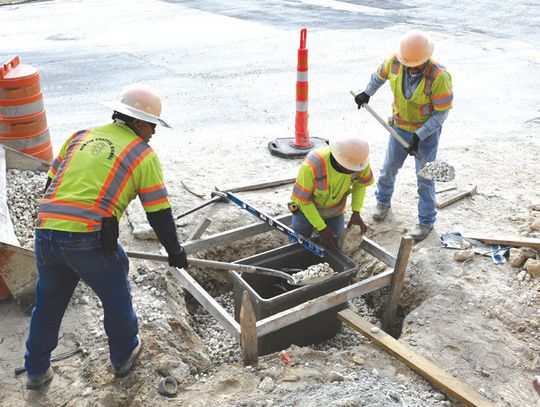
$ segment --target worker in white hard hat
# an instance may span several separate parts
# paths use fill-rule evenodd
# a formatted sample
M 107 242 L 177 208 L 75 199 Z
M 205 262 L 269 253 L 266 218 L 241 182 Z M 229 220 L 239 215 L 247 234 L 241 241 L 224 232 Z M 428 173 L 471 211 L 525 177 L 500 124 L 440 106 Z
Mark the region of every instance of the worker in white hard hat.
M 392 106 L 393 113 L 392 126 L 410 146 L 405 150 L 393 137 L 389 137 L 385 161 L 377 185 L 376 195 L 377 203 L 373 218 L 377 221 L 384 220 L 390 209 L 396 176 L 408 155 L 418 154 L 426 161 L 433 161 L 436 157 L 442 126 L 452 106 L 453 96 L 451 75 L 443 66 L 433 60 L 434 43 L 426 33 L 418 30 L 410 30 L 400 41 L 398 50 L 384 61 L 372 77 L 364 91 L 356 95 L 355 101 L 360 109 L 388 79 L 394 96 Z M 436 220 L 435 181 L 417 176 L 418 208 L 418 223 L 410 236 L 417 241 L 423 240 L 431 231 Z M 415 163 L 417 173 L 423 168 L 422 162 L 416 158 Z
M 363 204 L 366 187 L 374 183 L 374 179 L 369 163 L 369 145 L 364 139 L 354 136 L 332 139 L 328 147 L 324 147 L 311 151 L 302 162 L 293 190 L 289 207 L 292 213 L 292 227 L 294 231 L 307 238 L 311 237 L 314 228 L 318 231 L 322 244 L 330 248 L 334 248 L 344 231 L 344 216 L 348 194 L 352 195 L 351 210 L 353 211 L 348 223 L 359 225 L 362 233 L 366 232 L 367 228 L 360 214 Z
M 110 359 L 117 377 L 128 375 L 141 350 L 142 342 L 139 335 L 137 318 L 133 309 L 128 278 L 129 262 L 125 252 L 117 242 L 119 231 L 118 222 L 130 202 L 138 195 L 150 224 L 167 252 L 170 266 L 188 267 L 186 255 L 178 239 L 159 159 L 148 143 L 155 131 L 156 125 L 169 126 L 161 118 L 161 99 L 155 90 L 143 84 L 134 84 L 123 89 L 117 101 L 105 104 L 113 110 L 112 123 L 78 131 L 65 142 L 49 170 L 45 193 L 40 203 L 35 226 L 35 240 L 36 262 L 39 275 L 36 293 L 36 303 L 31 318 L 29 334 L 26 342 L 25 365 L 28 374 L 27 389 L 39 390 L 53 378 L 53 371 L 50 366 L 50 354 L 57 347 L 59 329 L 66 308 L 79 280 L 83 280 L 99 297 L 104 311 L 104 327 L 108 338 Z

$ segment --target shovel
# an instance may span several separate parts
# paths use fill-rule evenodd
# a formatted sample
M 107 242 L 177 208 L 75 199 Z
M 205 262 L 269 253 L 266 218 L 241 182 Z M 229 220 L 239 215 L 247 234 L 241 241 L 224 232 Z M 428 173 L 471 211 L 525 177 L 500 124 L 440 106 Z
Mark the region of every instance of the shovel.
M 424 168 L 418 172 L 418 175 L 424 178 L 440 182 L 447 182 L 452 181 L 455 177 L 455 168 L 443 160 L 438 160 L 427 162 L 415 151 L 413 151 L 413 155 L 423 164 Z M 410 146 L 397 132 L 394 128 L 393 128 L 383 119 L 367 104 L 363 104 L 362 107 L 366 109 L 371 115 L 389 131 L 392 137 L 393 137 L 407 150 Z M 350 91 L 351 95 L 355 96 L 355 92 Z
M 303 279 L 299 281 L 291 275 L 285 272 L 273 269 L 263 267 L 247 265 L 235 263 L 230 263 L 192 258 L 187 258 L 189 264 L 194 266 L 205 267 L 222 270 L 232 270 L 241 272 L 272 276 L 287 280 L 287 283 L 291 285 L 300 286 L 318 283 L 332 277 L 331 275 L 320 277 L 307 279 Z M 127 257 L 141 259 L 168 262 L 168 257 L 163 255 L 159 255 L 147 253 L 126 251 Z M 303 271 L 300 269 L 285 269 L 289 272 L 293 273 Z

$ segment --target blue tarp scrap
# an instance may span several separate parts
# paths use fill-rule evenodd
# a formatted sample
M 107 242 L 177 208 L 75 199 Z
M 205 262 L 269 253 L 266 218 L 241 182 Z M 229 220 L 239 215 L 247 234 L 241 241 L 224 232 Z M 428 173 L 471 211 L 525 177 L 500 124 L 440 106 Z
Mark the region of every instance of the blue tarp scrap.
M 476 253 L 481 255 L 490 256 L 495 264 L 502 264 L 506 262 L 509 255 L 509 249 L 496 244 L 489 245 L 473 239 L 463 237 L 460 232 L 455 232 L 453 233 L 447 233 L 440 236 L 441 242 L 445 248 L 458 249 L 462 250 L 471 249 Z

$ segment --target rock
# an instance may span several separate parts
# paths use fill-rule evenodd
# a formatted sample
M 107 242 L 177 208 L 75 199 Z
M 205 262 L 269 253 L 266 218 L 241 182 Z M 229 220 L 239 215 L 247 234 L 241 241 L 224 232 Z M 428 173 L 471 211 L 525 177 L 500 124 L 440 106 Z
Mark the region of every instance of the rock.
M 537 219 L 536 219 L 531 223 L 529 227 L 531 231 L 540 231 L 540 218 L 539 218 Z
M 517 249 L 513 247 L 510 251 L 509 263 L 513 267 L 522 267 L 527 260 L 536 258 L 537 254 L 536 250 L 529 248 L 521 248 Z
M 328 381 L 331 382 L 337 382 L 342 381 L 344 380 L 344 376 L 340 373 L 335 371 L 331 371 L 328 377 Z
M 530 275 L 534 278 L 540 278 L 540 260 L 530 259 L 528 259 L 525 264 L 525 268 Z
M 466 249 L 468 250 L 461 250 L 455 251 L 453 255 L 453 259 L 457 261 L 464 261 L 473 258 L 475 255 L 475 251 L 471 249 Z
M 258 387 L 259 387 L 259 389 L 265 392 L 269 392 L 274 389 L 275 384 L 274 380 L 270 377 L 266 376 L 261 382 Z
M 357 365 L 359 366 L 363 366 L 365 362 L 364 359 L 357 355 L 353 355 L 352 358 L 353 362 Z

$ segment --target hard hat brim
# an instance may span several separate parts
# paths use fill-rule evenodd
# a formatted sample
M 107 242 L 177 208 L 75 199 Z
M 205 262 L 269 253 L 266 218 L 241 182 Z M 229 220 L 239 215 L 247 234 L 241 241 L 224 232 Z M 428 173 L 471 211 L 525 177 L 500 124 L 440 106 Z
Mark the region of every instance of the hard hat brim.
M 105 106 L 113 110 L 131 117 L 136 118 L 141 120 L 168 128 L 172 127 L 166 122 L 158 117 L 139 110 L 133 108 L 123 103 L 116 101 L 111 102 L 100 102 Z

